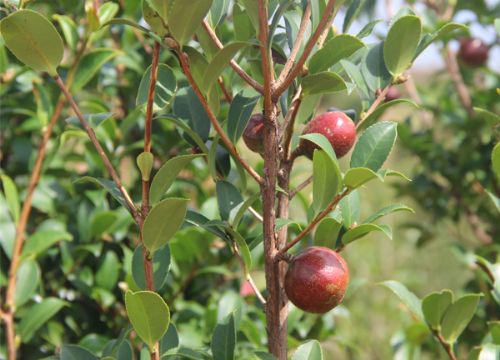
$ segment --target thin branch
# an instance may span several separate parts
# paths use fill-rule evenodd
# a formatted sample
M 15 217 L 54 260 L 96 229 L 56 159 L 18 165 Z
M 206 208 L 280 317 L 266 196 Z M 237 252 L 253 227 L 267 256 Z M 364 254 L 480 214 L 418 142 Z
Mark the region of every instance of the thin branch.
M 303 66 L 324 30 L 328 27 L 330 22 L 333 21 L 333 13 L 335 2 L 335 0 L 330 0 L 325 8 L 323 15 L 319 23 L 317 28 L 307 43 L 299 59 L 290 72 L 286 78 L 277 81 L 274 86 L 273 91 L 273 98 L 278 98 L 286 90 L 301 71 Z
M 266 301 L 262 294 L 257 287 L 250 274 L 243 259 L 237 246 L 233 242 L 233 249 L 239 262 L 242 269 L 245 274 L 245 277 L 248 282 L 249 283 L 260 302 L 264 305 L 266 305 Z
M 390 87 L 390 84 L 383 89 L 375 100 L 371 105 L 368 110 L 364 113 L 362 117 L 356 126 L 356 129 L 359 130 L 361 125 L 375 110 L 385 99 L 385 98 Z
M 313 176 L 309 176 L 307 179 L 300 184 L 294 189 L 290 191 L 289 196 L 290 200 L 291 199 L 298 193 L 308 186 L 308 185 L 312 183 L 313 179 Z
M 442 335 L 435 331 L 432 332 L 441 345 L 446 352 L 450 360 L 457 360 L 457 358 L 454 352 L 453 347 L 452 345 L 447 342 L 446 341 L 442 336 Z
M 237 62 L 231 59 L 230 65 L 237 74 L 246 82 L 257 91 L 262 94 L 264 90 L 263 86 L 245 72 L 245 70 L 241 68 Z M 224 47 L 214 31 L 205 19 L 202 24 L 205 30 L 213 42 L 219 50 L 223 49 Z
M 300 241 L 311 232 L 313 228 L 337 206 L 340 201 L 350 193 L 350 189 L 346 189 L 341 193 L 336 196 L 327 207 L 316 216 L 309 224 L 295 239 L 291 241 L 284 247 L 278 252 L 278 256 L 282 256 L 284 254 L 291 248 Z
M 471 97 L 468 89 L 464 82 L 462 77 L 460 71 L 456 58 L 456 54 L 448 49 L 445 49 L 445 62 L 446 66 L 454 85 L 459 97 L 460 102 L 467 113 L 471 118 L 474 114 Z
M 312 2 L 308 1 L 302 17 L 298 32 L 296 38 L 289 56 L 280 74 L 278 79 L 278 83 L 286 81 L 284 80 L 289 74 L 292 68 L 299 50 L 300 50 L 301 45 L 310 20 L 311 14 L 311 3 Z
M 284 120 L 283 124 L 283 128 L 284 134 L 283 143 L 282 147 L 285 153 L 285 159 L 290 160 L 290 155 L 291 157 L 290 151 L 291 151 L 290 147 L 291 139 L 292 139 L 295 122 L 298 111 L 302 102 L 302 88 L 299 86 L 295 95 L 291 102 L 290 106 Z
M 196 82 L 194 79 L 189 67 L 187 55 L 179 50 L 178 57 L 183 71 L 193 90 L 199 99 L 212 124 L 212 125 L 222 140 L 226 147 L 233 156 L 258 183 L 261 184 L 262 180 L 261 176 L 240 156 L 235 146 L 227 136 L 222 128 L 215 115 L 211 109 Z
M 32 203 L 34 192 L 40 178 L 48 143 L 52 134 L 54 128 L 61 114 L 65 102 L 65 98 L 62 93 L 59 97 L 53 113 L 48 125 L 43 134 L 42 139 L 38 147 L 37 156 L 32 171 L 27 190 L 27 194 L 24 201 L 16 228 L 14 244 L 9 271 L 8 284 L 6 294 L 6 304 L 7 308 L 6 312 L 2 313 L 2 317 L 5 321 L 7 342 L 8 359 L 12 360 L 16 358 L 15 327 L 14 317 L 15 313 L 15 305 L 16 277 L 20 258 L 25 239 L 25 233 L 32 207 Z M 88 38 L 84 38 L 68 73 L 67 82 L 68 87 L 72 85 L 77 66 L 87 46 Z
M 87 133 L 89 138 L 93 144 L 102 160 L 108 172 L 112 178 L 123 197 L 126 203 L 128 208 L 136 222 L 140 223 L 140 217 L 127 191 L 123 186 L 119 177 L 107 155 L 97 139 L 94 131 L 87 122 L 78 106 L 59 75 L 55 75 L 54 79 L 61 90 Z
M 268 13 L 267 8 L 262 0 L 258 0 L 259 22 L 259 33 L 260 49 L 262 64 L 262 68 L 264 80 L 264 112 L 265 120 L 269 120 L 272 106 L 272 90 L 274 78 L 272 59 L 268 50 L 269 27 L 268 26 Z
M 225 100 L 229 103 L 231 103 L 233 99 L 232 95 L 231 94 L 226 87 L 222 78 L 223 77 L 219 77 L 218 79 L 218 83 L 223 93 Z

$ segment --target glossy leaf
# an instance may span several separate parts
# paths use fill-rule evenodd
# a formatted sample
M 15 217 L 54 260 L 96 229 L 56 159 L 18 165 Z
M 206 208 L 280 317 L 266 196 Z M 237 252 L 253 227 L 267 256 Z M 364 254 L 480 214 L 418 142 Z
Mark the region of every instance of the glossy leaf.
M 360 30 L 356 36 L 356 37 L 360 39 L 368 36 L 371 35 L 375 26 L 383 20 L 378 19 L 369 22 Z
M 167 331 L 161 339 L 159 343 L 160 351 L 160 358 L 166 351 L 177 348 L 179 345 L 179 336 L 176 328 L 174 324 L 170 323 Z
M 106 112 L 104 113 L 100 113 L 84 114 L 83 117 L 94 130 L 95 130 L 106 120 L 113 116 L 114 113 Z M 69 125 L 76 128 L 84 130 L 84 129 L 78 117 L 76 116 L 71 116 L 64 120 Z
M 162 196 L 166 193 L 177 177 L 180 172 L 194 159 L 201 155 L 195 154 L 191 155 L 183 155 L 177 156 L 165 162 L 152 179 L 149 196 L 149 200 L 153 205 L 160 200 Z
M 0 177 L 2 182 L 3 190 L 8 208 L 14 222 L 17 223 L 20 215 L 20 201 L 17 188 L 13 180 L 8 176 L 3 173 Z
M 237 245 L 239 253 L 245 265 L 244 272 L 247 276 L 252 267 L 252 259 L 251 255 L 250 250 L 247 243 L 241 234 L 232 229 L 233 228 L 228 227 L 227 230 L 231 235 L 232 239 L 234 240 Z
M 426 321 L 433 329 L 439 329 L 444 314 L 453 301 L 453 293 L 449 290 L 444 290 L 440 292 L 435 292 L 428 295 L 422 300 L 422 311 Z
M 405 205 L 399 204 L 394 204 L 385 207 L 379 210 L 375 213 L 368 217 L 364 222 L 366 223 L 370 223 L 382 217 L 398 211 L 405 211 L 413 213 L 415 212 L 413 209 Z
M 352 23 L 358 15 L 364 6 L 366 0 L 353 0 L 350 4 L 346 11 L 346 14 L 344 19 L 343 24 L 342 32 L 347 33 Z
M 313 157 L 313 207 L 316 212 L 320 211 L 326 208 L 340 191 L 342 188 L 342 176 L 337 162 L 336 162 L 322 150 L 315 150 Z
M 441 324 L 442 328 L 441 333 L 445 340 L 450 343 L 454 343 L 465 329 L 466 327 L 473 317 L 480 299 L 481 295 L 475 294 L 468 294 L 458 299 L 450 305 L 444 314 Z
M 350 228 L 353 224 L 359 222 L 360 204 L 360 199 L 359 194 L 356 189 L 347 196 L 342 199 L 339 203 L 340 208 L 344 225 L 346 228 Z
M 157 79 L 155 87 L 155 92 L 153 104 L 153 111 L 156 112 L 166 107 L 170 102 L 177 90 L 177 81 L 174 73 L 170 67 L 164 64 L 158 65 Z M 144 73 L 140 83 L 136 100 L 136 105 L 141 106 L 146 104 L 148 100 L 148 95 L 150 83 L 151 70 L 151 66 L 149 66 Z
M 168 15 L 168 26 L 171 34 L 181 45 L 181 46 L 188 42 L 201 24 L 210 9 L 213 0 L 191 0 L 188 5 L 182 1 L 173 1 L 169 4 Z
M 393 24 L 389 30 L 387 37 L 384 43 L 384 60 L 388 70 L 395 77 L 401 75 L 411 64 L 413 60 L 419 43 L 422 30 L 422 25 L 420 19 L 416 16 L 408 15 L 400 18 Z
M 379 43 L 368 46 L 361 59 L 361 74 L 366 85 L 363 86 L 367 88 L 367 99 L 373 99 L 377 90 L 386 87 L 391 81 L 392 77 L 385 64 L 384 59 L 384 42 L 379 42 Z
M 66 305 L 66 302 L 56 298 L 47 298 L 32 306 L 24 315 L 17 328 L 19 336 L 20 336 L 23 342 L 29 342 L 37 330 L 62 309 L 62 307 Z
M 168 34 L 168 30 L 165 25 L 167 10 L 159 7 L 167 6 L 169 2 L 168 0 L 164 1 L 148 0 L 142 0 L 142 11 L 144 20 L 148 23 L 152 31 L 162 37 L 166 36 Z M 154 3 L 156 8 L 157 5 L 159 10 L 160 11 L 156 11 L 153 7 L 151 7 L 150 3 Z M 161 12 L 163 16 L 159 14 Z
M 176 96 L 174 103 L 174 114 L 180 118 L 188 120 L 189 126 L 202 140 L 204 142 L 208 140 L 211 124 L 208 116 L 197 96 L 190 87 L 185 95 Z
M 152 257 L 153 269 L 153 283 L 155 289 L 161 289 L 165 283 L 170 267 L 171 262 L 170 249 L 168 245 L 167 245 L 154 252 Z M 144 263 L 143 248 L 140 244 L 135 250 L 132 259 L 131 269 L 133 278 L 136 284 L 139 288 L 144 290 L 146 289 L 146 285 L 144 269 Z
M 312 134 L 308 134 L 300 136 L 301 139 L 304 139 L 312 142 L 318 146 L 322 150 L 338 165 L 338 161 L 334 150 L 331 144 L 327 138 L 323 135 L 318 133 L 310 133 Z
M 63 344 L 61 348 L 60 355 L 60 360 L 95 360 L 99 359 L 99 358 L 83 347 L 77 345 Z
M 228 116 L 227 130 L 229 138 L 231 139 L 233 143 L 236 143 L 242 135 L 252 114 L 254 108 L 257 103 L 259 96 L 255 97 L 246 97 L 239 93 L 233 98 L 230 106 Z
M 149 251 L 153 253 L 165 245 L 177 231 L 183 223 L 187 209 L 187 200 L 178 198 L 169 198 L 160 202 L 152 208 L 145 220 L 142 229 L 142 234 L 144 245 Z
M 323 360 L 323 354 L 320 343 L 316 340 L 311 340 L 299 346 L 296 351 L 292 355 L 291 360 Z
M 354 167 L 356 168 L 351 168 L 345 173 L 344 178 L 344 183 L 347 188 L 355 189 L 359 187 L 373 179 L 378 178 L 381 180 L 384 180 L 381 176 L 372 170 L 368 168 L 364 167 Z
M 203 80 L 202 79 L 203 89 L 208 92 L 221 74 L 223 70 L 227 67 L 230 61 L 236 54 L 240 50 L 249 44 L 242 42 L 234 42 L 229 44 L 228 44 L 221 50 L 219 50 L 207 67 L 204 73 Z
M 23 261 L 17 270 L 16 277 L 16 282 L 17 284 L 14 298 L 16 307 L 19 307 L 26 303 L 32 296 L 35 292 L 39 284 L 41 271 L 37 263 L 30 259 L 26 259 L 28 260 Z
M 397 125 L 393 122 L 381 122 L 367 128 L 358 140 L 353 151 L 351 158 L 351 168 L 358 167 L 366 167 L 374 171 L 378 171 L 381 167 L 389 155 L 395 143 L 397 135 Z
M 236 333 L 234 315 L 230 314 L 224 322 L 217 324 L 212 337 L 211 347 L 214 360 L 230 360 L 234 359 L 234 355 L 236 343 Z
M 62 39 L 54 26 L 47 18 L 35 11 L 23 9 L 16 11 L 10 15 L 2 19 L 0 23 L 0 31 L 7 47 L 23 63 L 37 71 L 46 71 L 52 76 L 57 75 L 57 68 L 62 60 L 64 47 Z
M 350 80 L 356 85 L 356 89 L 360 92 L 363 98 L 371 98 L 370 91 L 362 73 L 358 65 L 346 60 L 340 60 L 340 64 L 345 71 Z
M 367 117 L 364 119 L 363 123 L 360 124 L 359 129 L 364 129 L 370 126 L 376 122 L 384 113 L 387 109 L 391 107 L 396 105 L 405 104 L 410 105 L 415 108 L 420 108 L 417 104 L 412 101 L 405 99 L 396 99 L 381 104 Z
M 458 23 L 450 22 L 440 27 L 437 31 L 429 34 L 425 34 L 420 41 L 420 42 L 416 51 L 415 57 L 421 53 L 432 43 L 439 40 L 443 39 L 447 35 L 458 30 L 463 31 L 467 29 L 467 26 Z
M 346 34 L 337 35 L 337 36 L 325 43 L 323 47 L 313 55 L 309 61 L 309 72 L 312 74 L 327 70 L 341 60 L 348 57 L 364 46 L 363 42 L 351 35 Z
M 116 50 L 107 48 L 99 48 L 95 49 L 84 55 L 78 65 L 75 75 L 73 83 L 71 88 L 73 91 L 77 91 L 83 88 L 101 69 L 104 65 L 112 59 L 120 54 L 120 52 Z
M 302 84 L 304 96 L 317 94 L 330 93 L 344 90 L 346 89 L 346 85 L 343 79 L 338 74 L 331 72 L 324 71 L 306 76 L 302 80 Z
M 346 245 L 360 238 L 365 236 L 374 231 L 379 231 L 385 234 L 390 239 L 392 239 L 392 234 L 389 227 L 385 225 L 380 225 L 368 223 L 363 223 L 352 228 L 347 231 L 342 237 L 342 244 Z
M 208 154 L 209 150 L 204 142 L 200 136 L 187 124 L 182 120 L 171 117 L 158 117 L 158 119 L 169 121 L 174 123 L 183 131 L 187 138 L 189 142 L 191 142 L 197 146 L 204 154 Z
M 327 247 L 332 248 L 334 247 L 342 225 L 340 222 L 333 218 L 328 218 L 328 217 L 321 220 L 316 229 L 314 235 L 314 244 L 318 246 L 323 246 Z
M 230 212 L 233 214 L 234 212 L 234 217 L 230 220 L 230 224 L 236 228 L 239 224 L 244 214 L 253 204 L 256 201 L 260 198 L 260 192 L 257 192 L 244 201 L 242 204 L 234 208 L 233 210 L 238 210 Z
M 168 306 L 160 295 L 151 291 L 141 291 L 133 293 L 130 290 L 125 295 L 125 302 L 127 314 L 132 325 L 138 336 L 152 349 L 155 343 L 160 340 L 167 330 L 170 322 L 170 314 Z
M 175 0 L 144 0 L 151 8 L 152 9 L 157 12 L 160 17 L 166 24 L 168 21 L 168 15 L 172 8 L 172 4 Z
M 386 281 L 381 283 L 381 284 L 388 288 L 395 294 L 399 297 L 399 298 L 418 319 L 422 321 L 425 319 L 422 312 L 421 300 L 413 293 L 407 289 L 407 287 L 399 282 L 391 280 Z
M 225 181 L 217 181 L 216 186 L 217 199 L 219 208 L 219 212 L 222 220 L 228 220 L 230 215 L 231 210 L 235 208 L 238 205 L 243 202 L 243 198 L 238 190 L 232 183 Z
M 113 251 L 107 251 L 104 255 L 101 263 L 95 275 L 96 284 L 100 287 L 107 290 L 112 290 L 116 285 L 120 274 L 120 270 L 121 266 L 120 261 L 117 256 Z

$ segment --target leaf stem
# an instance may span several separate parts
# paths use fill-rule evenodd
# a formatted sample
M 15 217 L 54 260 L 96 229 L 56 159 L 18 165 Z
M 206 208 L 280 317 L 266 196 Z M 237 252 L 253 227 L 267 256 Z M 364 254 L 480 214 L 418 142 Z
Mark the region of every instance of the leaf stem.
M 432 331 L 434 335 L 441 345 L 446 352 L 450 360 L 457 360 L 456 354 L 455 354 L 453 349 L 453 345 L 447 342 L 446 341 L 442 336 L 441 334 L 436 331 Z
M 375 100 L 371 105 L 367 111 L 363 114 L 360 120 L 357 124 L 356 127 L 357 131 L 361 130 L 361 125 L 376 109 L 384 100 L 391 85 L 388 85 L 383 89 Z

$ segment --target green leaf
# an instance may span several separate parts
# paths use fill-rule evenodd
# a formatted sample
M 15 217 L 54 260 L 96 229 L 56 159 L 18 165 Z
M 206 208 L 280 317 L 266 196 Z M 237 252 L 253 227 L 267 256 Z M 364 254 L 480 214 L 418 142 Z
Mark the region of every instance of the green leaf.
M 325 151 L 315 149 L 313 157 L 313 207 L 316 212 L 320 211 L 326 208 L 340 191 L 342 188 L 342 176 L 337 162 L 333 160 Z
M 360 204 L 360 200 L 358 191 L 354 190 L 347 196 L 342 199 L 339 204 L 342 216 L 343 222 L 346 228 L 350 228 L 353 224 L 358 222 L 359 220 Z
M 64 15 L 55 14 L 51 17 L 58 22 L 61 29 L 66 42 L 71 49 L 75 49 L 78 42 L 79 37 L 76 24 L 71 17 Z
M 345 71 L 350 80 L 355 84 L 357 89 L 360 93 L 363 98 L 368 99 L 371 97 L 370 91 L 362 73 L 358 65 L 346 60 L 340 60 L 340 64 Z
M 60 360 L 96 360 L 99 358 L 93 354 L 88 350 L 81 346 L 67 344 L 63 344 L 61 348 L 60 355 Z
M 149 347 L 151 351 L 155 343 L 160 340 L 167 330 L 170 322 L 170 313 L 167 305 L 161 296 L 154 292 L 150 291 L 141 291 L 133 293 L 130 290 L 125 295 L 125 301 L 126 309 L 129 319 L 137 334 Z
M 325 43 L 323 47 L 313 55 L 309 61 L 309 72 L 312 74 L 327 70 L 341 60 L 350 56 L 359 49 L 363 47 L 364 43 L 354 36 L 346 34 L 337 35 L 337 36 Z
M 500 345 L 500 321 L 489 321 L 488 324 L 489 330 L 493 343 L 497 345 Z
M 336 240 L 340 232 L 342 225 L 340 222 L 333 218 L 328 218 L 328 217 L 321 220 L 316 229 L 314 235 L 314 244 L 318 246 L 322 246 L 332 248 L 335 246 Z
M 397 135 L 397 124 L 393 122 L 381 122 L 367 128 L 366 130 L 358 140 L 353 151 L 350 164 L 351 168 L 360 167 L 367 167 L 374 171 L 378 171 L 381 167 L 389 155 L 395 143 Z
M 435 292 L 428 295 L 422 300 L 422 311 L 426 321 L 432 329 L 439 329 L 444 314 L 453 300 L 453 293 L 449 290 L 444 290 L 440 292 Z
M 369 45 L 367 49 L 362 56 L 361 61 L 361 73 L 365 84 L 362 88 L 366 88 L 367 94 L 367 99 L 373 99 L 377 90 L 386 87 L 391 81 L 392 77 L 388 70 L 384 61 L 384 42 L 380 42 L 376 44 Z
M 179 336 L 176 328 L 174 324 L 170 322 L 170 324 L 167 331 L 163 337 L 161 339 L 159 343 L 160 350 L 160 358 L 166 351 L 177 348 L 179 345 Z
M 322 150 L 338 165 L 338 161 L 334 150 L 331 144 L 327 138 L 323 135 L 318 133 L 313 133 L 311 134 L 301 135 L 300 138 L 303 139 L 310 141 L 317 145 Z
M 346 245 L 356 240 L 369 234 L 370 232 L 379 231 L 383 233 L 391 239 L 392 239 L 392 234 L 389 227 L 383 225 L 379 225 L 370 223 L 364 223 L 359 225 L 358 225 L 351 229 L 346 232 L 342 237 L 342 244 Z
M 1 20 L 0 25 L 0 31 L 7 47 L 20 61 L 37 71 L 46 71 L 52 76 L 57 76 L 57 68 L 62 60 L 64 47 L 62 39 L 53 24 L 46 18 L 42 15 L 34 11 L 24 9 L 15 12 Z
M 18 326 L 18 333 L 22 340 L 22 342 L 29 342 L 37 330 L 43 325 L 66 305 L 66 302 L 56 298 L 47 298 L 32 306 L 24 315 Z
M 159 9 L 158 13 L 149 3 L 153 3 L 157 6 L 168 6 L 169 1 L 142 0 L 142 11 L 144 20 L 148 23 L 151 29 L 152 30 L 161 37 L 165 37 L 168 33 L 168 30 L 165 25 L 166 15 L 167 11 L 163 9 Z M 164 13 L 164 17 L 160 15 L 160 11 Z
M 153 105 L 153 111 L 156 112 L 166 107 L 170 102 L 177 90 L 177 81 L 174 73 L 170 67 L 164 64 L 160 64 L 158 68 Z M 151 64 L 146 70 L 142 77 L 139 87 L 136 100 L 136 105 L 141 106 L 146 104 L 148 100 L 148 95 L 150 83 L 151 69 Z
M 234 355 L 236 343 L 236 334 L 234 316 L 232 312 L 223 323 L 217 324 L 212 337 L 211 347 L 214 360 L 234 360 Z
M 199 147 L 204 154 L 208 154 L 209 150 L 204 142 L 200 136 L 194 131 L 183 121 L 182 120 L 171 117 L 159 117 L 156 119 L 159 119 L 173 122 L 187 134 L 192 141 Z
M 3 189 L 9 211 L 15 224 L 17 223 L 20 215 L 20 205 L 18 192 L 17 188 L 15 184 L 9 176 L 2 174 L 0 178 L 2 182 Z
M 331 72 L 325 71 L 306 76 L 302 79 L 302 83 L 303 91 L 304 96 L 316 94 L 330 93 L 344 90 L 347 88 L 345 83 L 343 79 L 338 74 Z
M 364 7 L 366 0 L 353 0 L 347 9 L 343 24 L 342 32 L 347 33 L 353 21 L 357 18 L 359 13 L 362 9 Z
M 396 99 L 384 103 L 380 105 L 367 117 L 362 122 L 359 127 L 360 130 L 368 127 L 375 123 L 384 113 L 387 109 L 393 106 L 401 104 L 405 104 L 413 106 L 415 108 L 420 108 L 417 104 L 412 101 L 405 99 Z
M 405 285 L 404 285 L 399 282 L 391 280 L 386 281 L 381 283 L 381 284 L 388 288 L 397 295 L 400 299 L 408 308 L 419 320 L 424 321 L 424 318 L 422 310 L 421 301 L 416 295 L 407 289 Z
M 169 11 L 170 12 L 171 11 L 173 3 L 176 0 L 145 0 L 153 10 L 157 12 L 159 16 L 163 19 L 166 24 L 168 20 Z
M 152 208 L 145 220 L 142 229 L 142 234 L 144 245 L 149 251 L 153 253 L 160 248 L 164 246 L 177 231 L 183 223 L 187 209 L 187 199 L 173 198 L 169 198 L 160 202 Z
M 494 172 L 499 180 L 500 180 L 500 143 L 497 143 L 494 148 L 492 152 L 491 159 L 492 163 L 492 167 Z
M 179 42 L 181 46 L 188 42 L 201 24 L 210 9 L 213 0 L 191 0 L 188 5 L 182 1 L 172 1 L 168 10 L 168 25 L 171 35 Z M 161 12 L 159 16 L 163 16 Z
M 383 20 L 378 19 L 369 22 L 360 30 L 356 36 L 359 39 L 369 36 L 372 33 L 375 26 Z
M 211 89 L 212 85 L 217 81 L 222 72 L 228 65 L 231 60 L 236 54 L 240 50 L 244 47 L 249 45 L 248 43 L 242 42 L 233 42 L 226 45 L 223 49 L 219 50 L 212 60 L 206 68 L 204 74 L 202 82 L 203 88 L 207 92 Z
M 61 241 L 70 241 L 74 238 L 71 234 L 65 231 L 57 230 L 39 230 L 32 235 L 27 239 L 22 251 L 21 259 L 24 259 L 28 257 L 32 257 L 35 258 L 51 247 L 53 245 Z
M 232 220 L 230 218 L 230 224 L 235 228 L 238 226 L 244 214 L 252 205 L 256 200 L 260 198 L 260 192 L 258 192 L 251 196 L 240 205 L 234 208 L 233 210 L 238 210 L 236 211 L 232 211 L 231 214 L 235 213 L 234 214 L 234 216 Z
M 250 251 L 247 243 L 240 233 L 237 232 L 230 227 L 227 227 L 227 231 L 230 233 L 232 238 L 237 245 L 241 258 L 242 258 L 245 265 L 244 271 L 245 275 L 248 275 L 252 267 L 252 259 Z
M 225 181 L 217 181 L 216 186 L 217 199 L 219 208 L 219 212 L 222 220 L 228 220 L 230 215 L 231 210 L 243 202 L 243 198 L 238 190 L 232 183 Z
M 74 182 L 76 183 L 87 182 L 91 182 L 95 184 L 99 185 L 109 192 L 125 209 L 129 210 L 127 204 L 124 199 L 122 194 L 114 182 L 106 179 L 100 178 L 94 178 L 89 176 L 85 176 Z
M 150 179 L 151 172 L 153 167 L 154 157 L 152 153 L 150 152 L 142 152 L 142 153 L 138 155 L 136 159 L 136 163 L 141 173 L 142 180 L 145 181 L 149 181 Z
M 459 336 L 464 330 L 474 315 L 481 296 L 480 294 L 468 294 L 458 299 L 450 305 L 444 314 L 441 324 L 442 329 L 441 333 L 444 339 L 449 343 L 455 343 Z
M 473 107 L 474 112 L 475 112 L 492 126 L 497 126 L 500 122 L 500 115 L 497 114 L 482 108 L 477 107 Z
M 199 99 L 192 88 L 189 88 L 186 95 L 176 96 L 174 103 L 174 114 L 180 118 L 188 120 L 189 126 L 202 140 L 204 142 L 208 140 L 211 126 L 211 123 L 209 118 Z
M 422 30 L 422 25 L 420 19 L 416 16 L 408 15 L 399 18 L 390 28 L 386 39 L 384 43 L 384 48 L 383 52 L 384 56 L 384 60 L 388 70 L 395 77 L 401 75 L 411 64 L 413 60 L 419 43 Z
M 107 113 L 102 113 L 84 114 L 83 117 L 89 124 L 91 128 L 95 129 L 99 127 L 104 121 L 112 117 L 114 113 L 106 112 Z M 78 117 L 76 116 L 72 116 L 64 120 L 66 123 L 71 126 L 84 130 L 84 129 Z
M 385 207 L 379 210 L 375 213 L 370 216 L 366 219 L 365 219 L 364 223 L 370 223 L 382 217 L 395 212 L 400 211 L 407 211 L 412 213 L 416 212 L 413 209 L 405 205 L 399 204 L 394 204 Z
M 18 308 L 27 302 L 31 298 L 39 284 L 41 271 L 38 265 L 35 261 L 30 259 L 23 261 L 17 270 L 16 275 L 16 279 L 15 304 L 17 308 Z
M 356 168 L 351 168 L 345 173 L 344 178 L 344 183 L 347 188 L 355 189 L 368 182 L 373 179 L 378 178 L 383 181 L 383 178 L 378 174 L 372 170 L 368 168 L 364 167 L 354 167 Z
M 95 49 L 84 55 L 79 63 L 76 71 L 74 80 L 71 88 L 73 91 L 77 91 L 83 88 L 102 68 L 105 64 L 115 57 L 121 53 L 117 50 L 106 48 L 99 48 Z
M 435 33 L 425 34 L 420 41 L 420 42 L 416 51 L 415 58 L 421 53 L 432 43 L 443 38 L 450 33 L 459 30 L 463 31 L 467 29 L 467 26 L 459 23 L 449 22 L 440 27 Z
M 292 355 L 291 360 L 323 360 L 323 355 L 322 350 L 320 344 L 317 340 L 311 340 L 299 346 L 296 351 Z
M 104 255 L 103 259 L 100 266 L 95 275 L 96 284 L 100 287 L 107 290 L 111 290 L 115 287 L 119 277 L 120 273 L 120 261 L 117 256 L 113 251 L 107 251 Z
M 159 201 L 161 198 L 168 190 L 177 177 L 180 172 L 195 158 L 202 156 L 198 154 L 194 154 L 192 155 L 181 155 L 170 159 L 166 162 L 161 167 L 153 178 L 150 189 L 149 198 L 150 202 L 153 204 Z
M 170 249 L 168 245 L 166 245 L 153 253 L 152 257 L 153 269 L 153 283 L 155 289 L 161 289 L 165 283 L 170 268 L 171 260 Z M 132 259 L 131 272 L 132 270 L 132 276 L 137 286 L 141 289 L 146 289 L 146 285 L 144 269 L 144 263 L 143 248 L 140 244 L 135 250 Z
M 227 130 L 229 138 L 231 139 L 233 143 L 236 143 L 242 135 L 252 114 L 254 108 L 260 96 L 252 97 L 244 97 L 240 92 L 234 97 L 229 109 L 228 117 Z

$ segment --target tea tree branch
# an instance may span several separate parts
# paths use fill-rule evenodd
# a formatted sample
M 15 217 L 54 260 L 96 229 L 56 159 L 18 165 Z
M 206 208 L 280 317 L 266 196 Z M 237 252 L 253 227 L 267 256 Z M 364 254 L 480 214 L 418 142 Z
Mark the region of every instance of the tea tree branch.
M 361 124 L 366 120 L 385 99 L 385 98 L 390 87 L 390 84 L 383 89 L 375 100 L 371 105 L 367 111 L 363 114 L 360 120 L 357 124 L 356 126 L 357 130 L 360 129 Z
M 444 57 L 446 66 L 458 95 L 460 102 L 470 118 L 474 115 L 473 107 L 471 97 L 469 91 L 462 78 L 459 67 L 457 62 L 455 53 L 446 48 Z
M 327 207 L 316 216 L 310 223 L 295 239 L 291 241 L 283 248 L 279 251 L 278 256 L 281 256 L 310 233 L 315 226 L 325 217 L 332 211 L 333 211 L 340 201 L 350 193 L 350 189 L 346 189 L 341 193 L 336 196 Z
M 246 82 L 257 91 L 262 94 L 264 90 L 262 85 L 258 83 L 258 82 L 245 72 L 244 68 L 241 68 L 237 62 L 231 59 L 230 64 L 234 71 Z M 207 33 L 213 42 L 219 50 L 223 49 L 224 47 L 214 31 L 205 19 L 202 24 L 204 29 Z
M 303 66 L 313 49 L 320 36 L 323 32 L 329 25 L 333 19 L 333 13 L 335 2 L 335 0 L 330 0 L 325 8 L 323 15 L 319 23 L 317 28 L 312 35 L 308 41 L 298 61 L 294 65 L 286 77 L 278 80 L 275 85 L 273 91 L 273 97 L 276 99 L 286 90 L 301 71 Z
M 189 67 L 189 63 L 187 55 L 179 51 L 178 56 L 183 71 L 186 76 L 189 83 L 200 101 L 212 124 L 217 133 L 221 138 L 224 144 L 228 150 L 233 156 L 258 183 L 261 184 L 262 180 L 261 176 L 241 157 L 232 141 L 228 138 L 210 107 L 208 103 L 194 79 Z
M 60 88 L 88 135 L 92 143 L 96 149 L 110 175 L 124 198 L 128 208 L 136 222 L 140 223 L 140 217 L 127 191 L 123 186 L 119 177 L 104 150 L 98 141 L 94 131 L 85 119 L 81 111 L 58 74 L 54 78 L 57 84 Z
M 311 12 L 311 5 L 310 1 L 308 1 L 302 17 L 298 32 L 296 38 L 289 56 L 281 72 L 277 81 L 279 83 L 285 81 L 285 79 L 289 74 L 294 64 L 297 55 L 301 45 L 310 20 Z

